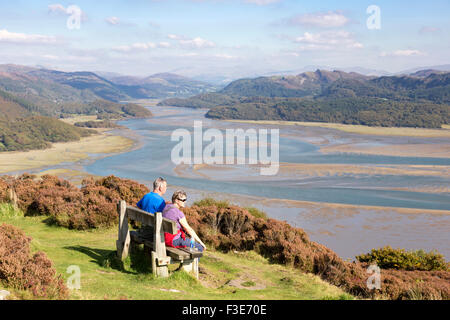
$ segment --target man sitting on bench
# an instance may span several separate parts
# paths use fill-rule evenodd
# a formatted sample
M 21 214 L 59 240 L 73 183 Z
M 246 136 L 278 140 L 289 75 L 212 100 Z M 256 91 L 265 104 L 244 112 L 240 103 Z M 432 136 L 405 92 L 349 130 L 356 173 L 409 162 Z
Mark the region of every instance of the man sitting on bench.
M 147 212 L 154 214 L 157 212 L 161 212 L 162 213 L 166 205 L 165 201 L 162 196 L 164 195 L 167 189 L 167 181 L 163 178 L 160 177 L 154 181 L 153 186 L 153 192 L 147 193 L 137 204 L 138 208 Z M 143 227 L 145 228 L 140 228 L 139 232 L 142 237 L 151 236 L 153 233 L 153 228 L 148 226 Z

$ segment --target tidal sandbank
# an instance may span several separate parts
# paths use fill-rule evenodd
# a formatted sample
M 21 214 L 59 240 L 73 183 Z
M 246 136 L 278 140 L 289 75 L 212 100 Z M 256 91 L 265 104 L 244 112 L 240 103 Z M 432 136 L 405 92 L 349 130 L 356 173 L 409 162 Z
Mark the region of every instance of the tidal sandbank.
M 80 139 L 80 141 L 60 143 L 53 143 L 52 147 L 44 150 L 33 150 L 25 152 L 4 152 L 0 153 L 0 173 L 14 172 L 51 166 L 66 162 L 75 162 L 86 159 L 94 155 L 102 155 L 127 151 L 135 145 L 135 141 L 129 138 L 108 133 L 104 133 Z

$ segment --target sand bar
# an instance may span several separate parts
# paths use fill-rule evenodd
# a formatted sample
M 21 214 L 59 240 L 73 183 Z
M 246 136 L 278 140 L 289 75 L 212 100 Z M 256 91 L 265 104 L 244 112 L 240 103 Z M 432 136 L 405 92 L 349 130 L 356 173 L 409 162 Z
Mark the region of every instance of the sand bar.
M 380 155 L 406 157 L 420 157 L 443 158 L 450 158 L 450 143 L 445 143 L 427 144 L 421 143 L 423 144 L 394 144 L 383 146 L 364 147 L 351 144 L 343 144 L 326 146 L 320 147 L 320 152 L 325 153 L 350 153 L 361 154 Z
M 402 136 L 423 137 L 450 138 L 450 125 L 443 125 L 441 129 L 412 128 L 402 127 L 372 127 L 360 125 L 350 125 L 334 123 L 307 122 L 287 121 L 265 121 L 243 120 L 227 120 L 225 121 L 251 124 L 272 125 L 284 125 L 299 126 L 320 127 L 340 130 L 349 133 L 353 133 L 370 135 L 391 136 Z
M 117 136 L 106 133 L 83 138 L 79 141 L 60 143 L 54 143 L 51 148 L 43 150 L 34 150 L 26 152 L 4 152 L 0 153 L 0 173 L 19 171 L 54 165 L 65 162 L 74 162 L 86 159 L 92 154 L 106 154 L 122 152 L 128 150 L 133 147 L 135 141 L 121 136 Z

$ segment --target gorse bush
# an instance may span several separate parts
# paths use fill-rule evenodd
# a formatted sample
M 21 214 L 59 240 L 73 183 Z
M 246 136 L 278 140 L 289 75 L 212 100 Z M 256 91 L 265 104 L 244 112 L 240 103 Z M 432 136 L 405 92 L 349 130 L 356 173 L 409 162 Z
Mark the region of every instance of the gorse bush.
M 247 207 L 243 208 L 246 209 L 250 214 L 256 218 L 259 218 L 268 219 L 268 217 L 266 213 L 265 212 L 253 207 Z
M 375 263 L 381 268 L 386 269 L 393 269 L 413 271 L 414 270 L 429 271 L 448 270 L 448 266 L 442 254 L 434 251 L 428 253 L 422 250 L 412 251 L 407 251 L 403 249 L 394 249 L 388 246 L 378 249 L 372 249 L 370 253 L 360 255 L 356 257 L 360 262 Z
M 193 205 L 200 207 L 216 206 L 218 208 L 225 208 L 230 206 L 230 204 L 228 201 L 224 200 L 216 200 L 212 198 L 205 198 L 203 199 L 193 203 Z
M 38 252 L 33 255 L 30 254 L 30 244 L 31 238 L 27 237 L 20 229 L 10 225 L 4 224 L 0 226 L 0 282 L 5 286 L 20 290 L 26 290 L 31 292 L 37 298 L 64 299 L 68 298 L 68 290 L 61 277 L 56 275 L 56 270 L 52 267 L 52 263 L 43 252 Z

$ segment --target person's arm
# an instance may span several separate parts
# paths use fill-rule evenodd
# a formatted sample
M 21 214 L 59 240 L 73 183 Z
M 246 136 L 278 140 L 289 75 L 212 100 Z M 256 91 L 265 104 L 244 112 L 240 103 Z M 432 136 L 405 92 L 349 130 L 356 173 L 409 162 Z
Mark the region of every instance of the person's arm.
M 203 246 L 206 251 L 206 246 L 201 240 L 195 232 L 189 225 L 185 217 L 184 217 L 180 219 L 179 222 L 184 229 L 192 238 Z

